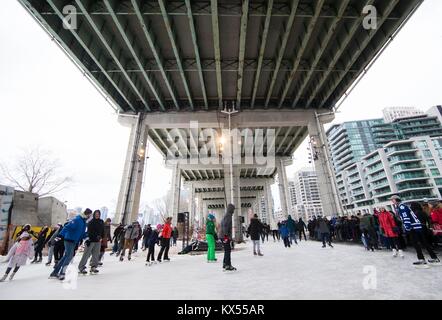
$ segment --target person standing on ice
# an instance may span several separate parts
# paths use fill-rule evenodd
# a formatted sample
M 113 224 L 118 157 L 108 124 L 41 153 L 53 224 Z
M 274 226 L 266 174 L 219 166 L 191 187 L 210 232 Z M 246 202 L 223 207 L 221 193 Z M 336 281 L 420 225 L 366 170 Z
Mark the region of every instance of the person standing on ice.
M 131 256 L 134 246 L 134 242 L 138 240 L 140 230 L 137 225 L 139 223 L 135 220 L 132 224 L 127 226 L 127 228 L 124 233 L 124 246 L 119 259 L 121 261 L 125 260 L 124 259 L 126 249 L 130 250 L 129 251 L 128 256 L 128 260 L 131 260 Z
M 223 244 L 224 251 L 223 268 L 226 271 L 232 271 L 236 270 L 231 263 L 231 258 L 232 240 L 233 242 L 232 235 L 232 217 L 235 209 L 234 205 L 230 203 L 227 207 L 226 212 L 221 222 L 221 229 L 220 233 Z
M 155 230 L 151 230 L 149 237 L 146 241 L 146 243 L 148 250 L 146 262 L 146 266 L 147 265 L 151 266 L 155 261 L 155 245 L 158 244 L 159 238 L 159 232 L 161 232 L 162 226 L 161 224 L 158 224 Z
M 305 223 L 302 219 L 303 218 L 299 218 L 297 227 L 298 225 L 299 240 L 302 241 L 302 235 L 304 235 L 305 242 L 306 240 L 307 242 L 307 238 L 305 233 L 305 229 L 307 229 L 307 227 Z
M 121 222 L 116 229 L 114 231 L 112 240 L 114 243 L 113 248 L 112 246 L 112 251 L 110 255 L 112 255 L 118 252 L 119 246 L 119 237 L 121 233 L 124 233 L 124 226 Z
M 253 251 L 254 255 L 263 256 L 260 249 L 260 234 L 264 233 L 264 228 L 263 224 L 259 221 L 258 216 L 257 214 L 253 214 L 255 215 L 250 219 L 250 223 L 247 232 L 250 236 L 253 243 Z
M 287 249 L 288 246 L 289 248 L 291 247 L 290 243 L 289 236 L 290 235 L 289 230 L 287 226 L 287 222 L 285 221 L 284 221 L 280 223 L 280 227 L 279 232 L 283 240 L 284 245 Z
M 51 265 L 53 257 L 54 257 L 54 251 L 56 242 L 56 238 L 57 238 L 62 228 L 62 224 L 60 223 L 59 222 L 55 228 L 54 228 L 49 237 L 48 244 L 48 260 L 46 264 L 44 265 L 48 266 Z
M 86 267 L 89 258 L 92 256 L 90 265 L 91 265 L 90 273 L 98 273 L 98 266 L 99 262 L 101 245 L 101 241 L 104 237 L 104 223 L 102 219 L 100 219 L 101 215 L 100 209 L 93 212 L 93 219 L 88 223 L 87 228 L 87 233 L 88 237 L 85 242 L 85 246 L 84 250 L 83 255 L 78 266 L 79 273 L 83 274 L 87 274 Z
M 30 263 L 38 263 L 42 262 L 42 252 L 44 248 L 46 243 L 47 243 L 46 239 L 49 231 L 49 227 L 48 226 L 44 226 L 40 232 L 39 232 L 37 240 L 35 244 L 35 255 L 34 260 Z
M 5 262 L 8 262 L 8 266 L 3 277 L 0 279 L 0 283 L 6 280 L 11 270 L 13 269 L 13 272 L 8 280 L 12 280 L 20 267 L 26 264 L 28 258 L 31 258 L 34 254 L 34 247 L 32 239 L 30 234 L 25 231 L 21 233 L 19 241 L 15 242 L 9 251 L 5 259 Z
M 296 226 L 296 222 L 292 219 L 291 215 L 288 215 L 287 221 L 286 223 L 289 233 L 289 240 L 291 245 L 294 240 L 295 244 L 299 244 L 297 242 L 296 235 L 296 231 L 297 227 Z
M 324 218 L 320 217 L 318 220 L 318 227 L 319 233 L 321 237 L 323 245 L 322 248 L 325 248 L 326 246 L 326 242 L 332 249 L 333 247 L 332 243 L 331 245 L 330 231 L 327 218 L 325 216 Z
M 388 243 L 393 251 L 393 257 L 397 257 L 398 253 L 400 257 L 404 257 L 403 251 L 399 249 L 399 243 L 398 239 L 399 233 L 399 228 L 396 223 L 391 213 L 384 208 L 384 207 L 379 208 L 379 213 L 378 217 L 380 225 L 382 232 L 386 238 Z
M 170 246 L 170 241 L 172 234 L 172 229 L 171 225 L 172 217 L 168 217 L 166 220 L 161 232 L 161 241 L 160 239 L 161 248 L 157 258 L 157 262 L 162 262 L 162 257 L 164 261 L 170 261 L 168 254 Z M 164 257 L 163 258 L 163 253 L 164 253 Z
M 78 215 L 72 220 L 67 224 L 64 227 L 60 233 L 64 240 L 64 248 L 65 248 L 63 257 L 59 261 L 54 268 L 53 272 L 50 274 L 50 278 L 55 279 L 64 280 L 67 267 L 70 263 L 74 255 L 74 252 L 80 241 L 87 237 L 86 228 L 87 227 L 86 220 L 91 216 L 92 212 L 88 207 L 84 212 Z
M 207 219 L 206 226 L 206 240 L 208 245 L 207 258 L 207 262 L 215 262 L 217 261 L 215 253 L 215 243 L 217 236 L 216 237 L 215 217 L 213 214 L 209 214 Z
M 407 205 L 403 204 L 399 196 L 395 195 L 391 199 L 399 216 L 403 223 L 406 232 L 410 237 L 412 243 L 416 251 L 419 261 L 412 263 L 417 267 L 428 268 L 427 261 L 426 261 L 422 251 L 422 246 L 426 249 L 432 259 L 428 259 L 428 263 L 433 264 L 439 264 L 440 260 L 431 248 L 427 241 L 426 237 L 423 233 L 423 229 L 420 222 L 414 213 Z

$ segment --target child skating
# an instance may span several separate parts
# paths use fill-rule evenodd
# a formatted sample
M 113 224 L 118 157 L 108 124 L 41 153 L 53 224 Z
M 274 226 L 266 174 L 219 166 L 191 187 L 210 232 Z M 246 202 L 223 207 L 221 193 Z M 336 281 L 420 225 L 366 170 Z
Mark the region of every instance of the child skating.
M 33 242 L 29 233 L 23 232 L 20 236 L 20 240 L 15 243 L 11 248 L 6 257 L 5 262 L 8 262 L 8 266 L 4 275 L 0 280 L 1 283 L 6 280 L 11 270 L 14 272 L 10 275 L 9 280 L 13 280 L 13 279 L 20 267 L 26 264 L 27 259 L 31 258 L 34 254 L 34 247 Z

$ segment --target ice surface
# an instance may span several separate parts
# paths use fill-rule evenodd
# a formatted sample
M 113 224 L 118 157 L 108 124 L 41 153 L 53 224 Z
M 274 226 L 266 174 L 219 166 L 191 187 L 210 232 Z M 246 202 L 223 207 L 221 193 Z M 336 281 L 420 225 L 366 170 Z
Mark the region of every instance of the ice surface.
M 0 299 L 96 299 L 100 300 L 119 299 L 240 299 L 248 300 L 259 299 L 442 299 L 442 267 L 432 267 L 428 269 L 417 269 L 411 264 L 417 259 L 413 249 L 405 253 L 405 259 L 393 258 L 390 251 L 366 252 L 360 245 L 335 244 L 335 248 L 322 248 L 319 242 L 307 241 L 286 250 L 281 243 L 270 241 L 262 245 L 263 257 L 253 256 L 250 242 L 244 245 L 239 245 L 232 253 L 232 263 L 239 270 L 233 273 L 222 272 L 222 252 L 217 252 L 218 263 L 206 263 L 206 255 L 181 255 L 171 254 L 171 262 L 159 264 L 149 267 L 145 266 L 146 251 L 133 254 L 134 260 L 121 262 L 106 253 L 103 266 L 98 275 L 78 275 L 73 268 L 73 281 L 67 283 L 47 279 L 53 267 L 48 267 L 43 264 L 28 264 L 19 271 L 13 281 L 0 283 Z M 80 257 L 77 256 L 72 266 L 76 267 Z M 2 274 L 7 265 L 1 264 L 0 270 Z

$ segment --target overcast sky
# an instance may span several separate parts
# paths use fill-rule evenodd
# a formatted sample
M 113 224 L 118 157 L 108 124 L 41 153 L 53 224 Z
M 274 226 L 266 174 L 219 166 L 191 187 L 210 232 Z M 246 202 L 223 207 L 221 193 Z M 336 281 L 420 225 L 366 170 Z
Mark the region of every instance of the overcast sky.
M 98 208 L 105 205 L 113 210 L 117 199 L 128 139 L 129 129 L 118 124 L 116 114 L 106 101 L 16 0 L 5 0 L 0 13 L 0 134 L 0 161 L 12 161 L 21 149 L 38 145 L 51 151 L 63 164 L 63 171 L 75 178 L 75 184 L 57 195 L 59 199 L 67 202 L 68 207 L 85 207 Z M 442 104 L 442 13 L 442 0 L 425 0 L 422 6 L 355 89 L 342 106 L 335 122 L 381 117 L 381 109 L 391 106 L 415 106 L 425 111 L 435 105 Z M 163 166 L 162 158 L 152 145 L 146 167 L 145 182 L 142 193 L 142 202 L 146 203 L 165 194 L 170 185 L 171 172 Z M 297 169 L 308 166 L 305 142 L 295 154 L 295 164 L 287 169 L 290 178 Z M 273 194 L 278 207 L 279 200 L 275 187 Z

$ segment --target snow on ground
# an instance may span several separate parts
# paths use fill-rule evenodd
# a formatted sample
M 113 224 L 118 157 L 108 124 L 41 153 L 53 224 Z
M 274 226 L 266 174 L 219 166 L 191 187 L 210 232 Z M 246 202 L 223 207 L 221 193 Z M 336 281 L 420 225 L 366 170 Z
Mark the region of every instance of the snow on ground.
M 416 269 L 411 263 L 417 259 L 413 250 L 409 250 L 404 259 L 393 258 L 390 251 L 366 252 L 360 245 L 335 244 L 335 248 L 321 248 L 321 243 L 312 241 L 302 242 L 297 246 L 286 249 L 281 243 L 270 241 L 262 246 L 264 257 L 253 256 L 250 243 L 238 246 L 232 253 L 232 263 L 239 270 L 232 273 L 222 272 L 222 252 L 217 252 L 218 263 L 206 263 L 206 255 L 171 255 L 172 262 L 145 267 L 146 252 L 136 252 L 132 261 L 119 262 L 116 258 L 107 254 L 99 275 L 79 275 L 76 282 L 65 283 L 47 278 L 52 269 L 42 264 L 24 266 L 17 274 L 15 279 L 11 282 L 0 283 L 0 299 L 96 299 L 100 300 L 117 299 L 237 299 L 242 300 L 265 299 L 442 299 L 442 267 L 432 267 L 428 269 Z M 376 289 L 364 289 L 364 284 L 377 285 Z M 2 263 L 0 270 L 2 275 L 6 265 Z M 76 257 L 75 264 L 70 266 L 76 267 L 80 257 Z M 72 276 L 78 277 L 75 271 Z

